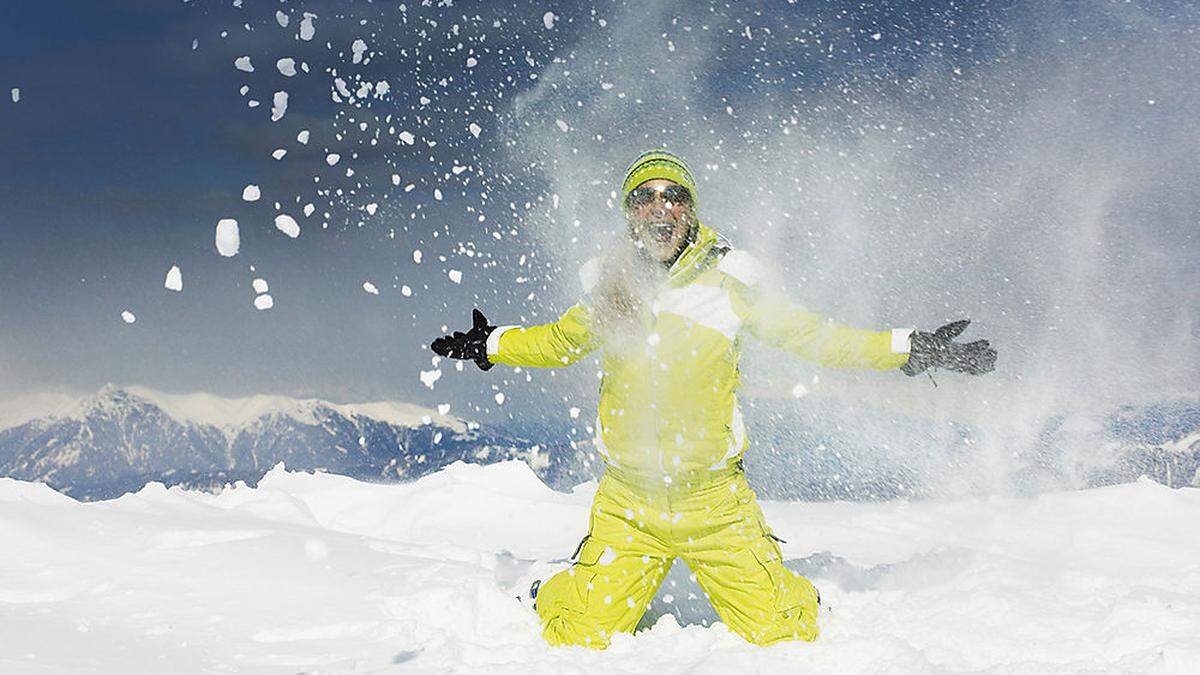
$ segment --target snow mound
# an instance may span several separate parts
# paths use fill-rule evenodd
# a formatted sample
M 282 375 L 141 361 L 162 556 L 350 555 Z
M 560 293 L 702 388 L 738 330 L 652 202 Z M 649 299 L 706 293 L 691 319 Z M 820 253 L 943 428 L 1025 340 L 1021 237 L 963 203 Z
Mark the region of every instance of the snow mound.
M 818 643 L 752 647 L 710 619 L 696 589 L 678 564 L 648 616 L 649 630 L 618 638 L 607 652 L 547 647 L 540 639 L 535 615 L 515 597 L 530 579 L 560 569 L 585 531 L 594 483 L 567 495 L 547 489 L 523 463 L 484 466 L 457 464 L 412 483 L 380 485 L 334 475 L 295 473 L 276 466 L 255 489 L 241 485 L 211 494 L 153 485 L 108 502 L 80 503 L 35 484 L 0 478 L 0 661 L 5 672 L 159 672 L 169 662 L 171 671 L 272 673 L 412 671 L 419 672 L 960 672 L 1187 671 L 1200 657 L 1200 542 L 1193 532 L 1200 515 L 1200 491 L 1167 489 L 1150 482 L 1022 500 L 848 504 L 763 503 L 791 567 L 812 577 L 831 606 Z

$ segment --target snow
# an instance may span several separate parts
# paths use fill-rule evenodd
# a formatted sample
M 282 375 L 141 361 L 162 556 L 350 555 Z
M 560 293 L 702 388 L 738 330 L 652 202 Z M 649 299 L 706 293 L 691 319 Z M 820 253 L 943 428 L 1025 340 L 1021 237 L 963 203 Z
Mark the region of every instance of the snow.
M 287 150 L 282 148 L 278 148 L 272 152 L 272 157 L 276 160 L 280 160 L 287 154 Z
M 255 278 L 252 282 L 252 286 L 253 290 L 257 293 L 265 293 L 269 291 L 269 287 L 268 283 L 265 279 L 261 278 Z
M 337 164 L 340 160 L 340 154 L 336 153 L 329 153 L 326 157 L 326 162 L 329 166 L 333 166 Z
M 306 145 L 309 140 L 310 134 L 309 130 L 305 129 L 300 131 L 297 135 L 296 139 L 299 144 Z
M 238 224 L 236 220 L 226 218 L 219 221 L 216 228 L 215 241 L 218 252 L 223 256 L 230 257 L 237 255 L 240 247 L 240 240 Z
M 276 20 L 280 27 L 287 28 L 290 18 L 286 13 L 277 10 L 275 14 Z
M 287 111 L 289 95 L 286 91 L 278 91 L 273 94 L 273 104 L 271 112 L 271 121 L 274 122 L 283 118 Z
M 268 294 L 263 294 L 255 297 L 253 302 L 255 309 L 262 311 L 271 309 L 274 305 L 272 296 Z
M 351 46 L 352 52 L 352 63 L 359 64 L 363 62 L 364 55 L 367 50 L 367 44 L 361 39 L 355 39 Z
M 166 289 L 178 292 L 183 290 L 183 284 L 181 270 L 178 265 L 173 265 L 168 271 L 164 282 L 164 286 Z
M 415 142 L 415 137 L 411 132 L 407 131 L 403 131 L 398 134 L 401 141 L 408 145 L 413 145 Z
M 293 58 L 279 58 L 276 63 L 277 70 L 283 75 L 290 78 L 296 74 L 295 61 Z
M 362 285 L 364 291 L 370 294 L 375 295 L 379 295 L 379 291 L 377 287 L 370 281 L 365 281 Z
M 555 22 L 558 17 L 552 12 L 547 11 L 543 16 L 543 24 L 546 29 L 553 29 Z
M 461 284 L 462 278 L 462 273 L 460 270 L 452 269 L 448 271 L 448 277 L 450 281 L 456 284 Z
M 419 378 L 422 383 L 428 388 L 433 389 L 435 384 L 442 375 L 442 371 L 436 368 L 429 371 L 420 371 Z
M 412 257 L 415 264 L 420 264 L 422 260 L 422 252 L 419 248 L 412 251 Z
M 132 324 L 136 321 L 136 317 L 134 313 L 128 310 L 124 310 L 121 312 L 121 316 L 124 322 L 128 324 Z
M 300 22 L 299 36 L 301 40 L 308 41 L 312 40 L 315 35 L 315 27 L 313 19 L 317 18 L 315 14 L 308 12 L 304 12 L 303 17 Z
M 477 123 L 471 122 L 468 128 L 473 137 L 478 138 L 482 130 L 482 129 Z
M 1200 657 L 1200 546 L 1192 529 L 1200 513 L 1200 490 L 1172 490 L 1147 482 L 1018 500 L 905 503 L 763 503 L 768 521 L 784 540 L 784 557 L 809 572 L 830 606 L 818 642 L 752 647 L 717 623 L 705 628 L 700 591 L 677 564 L 652 608 L 651 627 L 633 636 L 619 635 L 607 652 L 545 646 L 532 608 L 514 599 L 531 581 L 557 571 L 585 533 L 594 483 L 567 494 L 548 490 L 522 462 L 483 466 L 458 464 L 409 484 L 370 484 L 335 475 L 270 471 L 257 488 L 238 486 L 213 494 L 152 485 L 113 501 L 80 503 L 38 484 L 0 478 L 0 607 L 0 635 L 6 672 L 159 672 L 167 662 L 175 672 L 612 672 L 660 674 L 694 672 L 1189 672 Z
M 21 92 L 19 87 L 13 87 L 10 92 L 11 96 L 12 103 L 19 103 L 20 99 Z
M 564 133 L 569 131 L 569 125 L 564 121 L 560 119 L 556 119 L 555 122 L 556 126 Z
M 252 202 L 259 200 L 261 196 L 260 188 L 257 185 L 249 184 L 244 187 L 242 195 L 243 201 Z
M 294 218 L 286 214 L 280 214 L 275 217 L 274 221 L 275 227 L 289 237 L 294 238 L 298 237 L 300 233 L 300 227 Z
M 239 70 L 245 72 L 254 72 L 254 68 L 252 64 L 249 56 L 242 56 L 235 59 L 235 67 Z

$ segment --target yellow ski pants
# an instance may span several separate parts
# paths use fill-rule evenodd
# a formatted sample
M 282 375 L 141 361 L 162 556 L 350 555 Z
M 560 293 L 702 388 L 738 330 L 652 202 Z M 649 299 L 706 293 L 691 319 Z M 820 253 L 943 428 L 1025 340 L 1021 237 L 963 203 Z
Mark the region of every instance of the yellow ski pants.
M 777 540 L 766 525 L 755 495 L 739 469 L 715 474 L 701 486 L 647 488 L 638 483 L 619 478 L 611 466 L 600 481 L 591 512 L 589 530 L 571 567 L 547 579 L 537 591 L 536 608 L 542 622 L 544 638 L 552 645 L 580 645 L 604 649 L 616 632 L 632 632 L 677 556 L 685 559 L 724 624 L 753 644 L 766 645 L 785 640 L 814 641 L 817 637 L 818 594 L 811 582 L 785 568 Z

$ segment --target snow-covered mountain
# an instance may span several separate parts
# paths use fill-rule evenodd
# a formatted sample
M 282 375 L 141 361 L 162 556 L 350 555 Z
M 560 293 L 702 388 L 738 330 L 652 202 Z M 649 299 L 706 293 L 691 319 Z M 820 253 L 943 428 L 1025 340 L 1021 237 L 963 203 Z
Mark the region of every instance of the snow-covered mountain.
M 40 484 L 0 479 L 0 673 L 583 673 L 1098 673 L 1193 673 L 1200 662 L 1200 548 L 1200 490 L 1172 489 L 1150 482 L 1021 498 L 845 503 L 763 502 L 764 514 L 780 537 L 787 566 L 812 578 L 829 607 L 818 642 L 754 647 L 721 626 L 683 562 L 672 568 L 636 635 L 620 635 L 606 652 L 546 646 L 533 611 L 515 598 L 532 580 L 558 571 L 586 531 L 594 482 L 567 493 L 550 490 L 521 462 L 484 466 L 458 464 L 406 484 L 369 484 L 341 476 L 272 470 L 255 488 L 240 486 L 213 494 L 152 485 L 116 500 L 80 504 Z
M 38 413 L 36 404 L 8 410 L 9 428 L 0 429 L 0 475 L 31 481 L 40 481 L 79 499 L 107 498 L 140 488 L 150 481 L 210 488 L 241 479 L 253 484 L 271 467 L 281 462 L 293 469 L 326 471 L 370 480 L 411 480 L 459 460 L 483 463 L 512 459 L 525 460 L 549 485 L 570 486 L 590 478 L 589 454 L 584 447 L 553 448 L 414 405 L 391 402 L 345 405 L 323 401 L 264 396 L 240 399 L 225 399 L 205 394 L 169 395 L 140 388 L 108 385 L 95 395 L 74 401 L 42 398 L 40 403 L 53 406 Z

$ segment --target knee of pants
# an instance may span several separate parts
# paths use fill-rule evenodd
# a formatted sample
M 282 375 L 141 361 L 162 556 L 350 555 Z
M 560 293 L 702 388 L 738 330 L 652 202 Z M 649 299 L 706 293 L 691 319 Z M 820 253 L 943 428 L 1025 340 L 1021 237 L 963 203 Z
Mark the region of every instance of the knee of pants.
M 607 646 L 608 640 L 594 620 L 586 615 L 587 594 L 587 583 L 573 567 L 554 575 L 540 586 L 536 600 L 536 609 L 543 626 L 543 637 L 551 646 L 577 645 L 601 648 Z
M 805 577 L 795 574 L 779 564 L 777 569 L 770 569 L 773 565 L 768 566 L 773 585 L 770 593 L 766 593 L 753 609 L 757 611 L 757 620 L 733 623 L 731 627 L 751 643 L 763 646 L 790 640 L 815 641 L 819 634 L 818 618 L 819 608 L 816 589 Z

